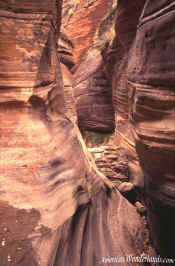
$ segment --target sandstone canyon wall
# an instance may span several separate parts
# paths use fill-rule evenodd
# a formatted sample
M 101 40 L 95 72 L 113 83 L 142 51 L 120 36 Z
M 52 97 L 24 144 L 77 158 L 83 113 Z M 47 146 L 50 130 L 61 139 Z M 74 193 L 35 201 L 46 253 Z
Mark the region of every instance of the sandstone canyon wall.
M 82 131 L 87 130 L 112 133 L 115 127 L 114 120 L 114 112 L 112 104 L 112 98 L 111 81 L 106 78 L 104 59 L 102 54 L 114 37 L 114 27 L 112 27 L 117 4 L 117 1 L 104 1 L 100 0 L 96 1 L 63 1 L 62 23 L 60 37 L 58 41 L 58 54 L 60 58 L 63 77 L 66 77 L 65 84 L 65 98 L 68 109 L 73 111 L 75 105 L 78 116 L 78 122 L 79 126 Z M 69 75 L 69 80 L 73 80 L 73 86 L 67 86 L 68 77 Z M 70 103 L 74 101 L 74 105 Z
M 6 1 L 0 0 L 0 73 L 1 77 L 0 84 L 0 122 L 1 126 L 0 137 L 0 221 L 1 235 L 0 262 L 1 266 L 14 265 L 29 266 L 58 266 L 62 265 L 83 266 L 97 266 L 103 257 L 125 256 L 125 254 L 133 254 L 133 256 L 140 256 L 144 253 L 148 254 L 150 245 L 142 240 L 145 234 L 145 228 L 140 217 L 133 206 L 116 191 L 111 182 L 98 172 L 92 159 L 87 151 L 77 127 L 65 107 L 63 84 L 56 44 L 58 41 L 61 17 L 61 9 L 62 1 L 50 0 L 41 1 L 27 0 Z M 66 76 L 67 87 L 71 86 L 71 77 Z M 124 265 L 130 265 L 129 261 Z
M 151 230 L 152 240 L 157 250 L 158 254 L 169 257 L 174 258 L 173 241 L 175 235 L 174 224 L 174 184 L 175 168 L 174 164 L 175 158 L 174 142 L 175 138 L 174 80 L 174 62 L 175 60 L 173 51 L 174 39 L 174 31 L 173 22 L 175 17 L 174 13 L 175 5 L 174 1 L 146 1 L 145 6 L 143 1 L 118 1 L 118 11 L 116 19 L 116 38 L 118 41 L 116 47 L 116 59 L 121 59 L 116 61 L 115 72 L 113 79 L 113 99 L 116 116 L 116 143 L 125 149 L 130 158 L 130 165 L 131 180 L 135 185 L 141 187 L 145 186 L 145 197 L 148 210 L 148 219 Z M 135 14 L 134 18 L 131 14 Z
M 86 1 L 80 0 L 63 0 L 62 24 L 61 28 L 61 32 L 68 40 L 72 42 L 73 48 L 73 55 L 74 61 L 76 68 L 78 67 L 89 48 L 93 46 L 94 40 L 99 38 L 106 30 L 108 26 L 113 15 L 113 12 L 116 7 L 116 1 L 112 0 L 96 0 L 98 1 L 90 0 Z
M 2 266 L 13 265 L 30 266 L 69 266 L 97 266 L 103 257 L 121 257 L 127 254 L 138 256 L 151 254 L 151 243 L 146 238 L 145 226 L 134 208 L 97 169 L 85 146 L 76 123 L 75 99 L 80 127 L 102 131 L 112 131 L 116 125 L 116 143 L 125 149 L 131 162 L 131 171 L 135 172 L 136 179 L 131 180 L 136 186 L 145 185 L 144 189 L 152 241 L 159 255 L 174 258 L 174 249 L 172 244 L 175 236 L 174 223 L 174 181 L 175 171 L 174 162 L 175 158 L 174 141 L 175 137 L 174 80 L 174 19 L 175 2 L 171 0 L 151 1 L 134 1 L 119 0 L 116 10 L 114 2 L 100 1 L 88 1 L 64 2 L 62 28 L 60 34 L 62 1 L 18 1 L 0 0 L 0 132 L 0 223 L 1 235 L 0 262 Z M 108 40 L 109 27 L 98 35 L 101 25 L 107 23 L 105 18 L 114 8 L 116 37 Z M 81 36 L 77 38 L 75 24 L 79 25 Z M 117 120 L 114 126 L 114 108 Z M 130 265 L 130 261 L 125 261 L 125 265 Z M 112 107 L 112 88 L 113 90 L 113 103 Z M 85 13 L 84 20 L 80 21 Z M 86 25 L 86 30 L 81 30 Z
M 127 69 L 128 63 L 130 59 L 130 50 L 132 49 L 132 45 L 136 35 L 137 27 L 141 13 L 145 3 L 145 0 L 139 1 L 131 1 L 125 0 L 123 1 L 118 1 L 118 6 L 116 19 L 115 24 L 116 37 L 115 44 L 115 64 L 112 84 L 113 94 L 113 101 L 115 112 L 115 119 L 116 123 L 115 132 L 115 143 L 120 146 L 124 148 L 127 152 L 130 159 L 129 163 L 131 175 L 132 182 L 137 186 L 143 186 L 143 179 L 136 152 L 134 138 L 131 131 L 131 124 L 129 120 L 129 111 L 130 107 L 129 96 L 129 91 L 127 85 Z
M 105 53 L 110 45 L 115 35 L 114 32 L 114 18 L 117 7 L 117 1 L 92 1 L 91 5 L 87 11 L 82 12 L 80 19 L 81 23 L 77 25 L 76 35 L 81 36 L 79 29 L 83 30 L 83 39 L 77 37 L 79 46 L 81 45 L 84 47 L 81 54 L 81 63 L 77 64 L 73 79 L 73 87 L 76 104 L 76 108 L 78 117 L 78 122 L 80 129 L 94 131 L 112 133 L 115 127 L 114 111 L 112 103 L 112 92 L 111 79 L 107 76 L 105 58 Z M 82 23 L 86 23 L 86 27 L 84 29 L 78 27 L 82 26 Z M 87 42 L 86 34 L 89 37 Z M 92 30 L 92 24 L 94 28 Z
M 132 126 L 133 133 L 136 143 L 136 149 L 144 175 L 146 196 L 149 213 L 149 221 L 151 228 L 153 241 L 159 253 L 170 257 L 174 257 L 173 243 L 175 235 L 174 225 L 175 197 L 175 188 L 174 184 L 175 172 L 175 89 L 175 74 L 174 70 L 175 58 L 174 52 L 175 34 L 175 30 L 173 25 L 175 17 L 175 1 L 156 1 L 158 2 L 147 1 L 143 12 L 139 22 L 135 41 L 131 52 L 127 76 L 127 85 L 130 92 L 130 119 Z

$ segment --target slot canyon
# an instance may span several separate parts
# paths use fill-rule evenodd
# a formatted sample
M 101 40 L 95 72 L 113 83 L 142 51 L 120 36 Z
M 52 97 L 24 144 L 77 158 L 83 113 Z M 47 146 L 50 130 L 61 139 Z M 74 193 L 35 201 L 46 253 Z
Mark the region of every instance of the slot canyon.
M 175 265 L 174 241 L 175 237 L 175 50 L 175 0 L 4 0 L 0 0 L 0 266 L 78 266 L 119 265 L 130 266 Z

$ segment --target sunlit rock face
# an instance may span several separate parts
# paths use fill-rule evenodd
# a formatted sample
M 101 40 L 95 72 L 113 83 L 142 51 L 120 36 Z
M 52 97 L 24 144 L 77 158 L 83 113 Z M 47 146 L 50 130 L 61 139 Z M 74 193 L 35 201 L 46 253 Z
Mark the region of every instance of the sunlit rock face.
M 0 133 L 0 219 L 1 238 L 0 261 L 1 266 L 7 266 L 8 264 L 26 266 L 66 266 L 70 265 L 70 260 L 72 266 L 95 266 L 99 264 L 104 256 L 124 256 L 128 254 L 139 256 L 144 253 L 149 254 L 149 241 L 143 242 L 145 234 L 145 229 L 135 208 L 114 189 L 110 181 L 97 171 L 93 160 L 88 153 L 77 128 L 72 122 L 69 116 L 70 108 L 66 107 L 64 98 L 70 99 L 69 95 L 64 96 L 63 84 L 58 57 L 58 52 L 56 44 L 58 40 L 61 16 L 61 1 L 40 0 L 36 1 L 10 1 L 0 1 L 0 47 L 1 51 L 0 60 L 0 122 L 1 126 Z M 64 76 L 67 87 L 71 86 L 71 75 Z M 126 261 L 125 265 L 130 265 L 130 261 Z
M 114 7 L 117 1 L 111 0 L 89 0 L 85 1 L 79 0 L 64 0 L 63 3 L 62 22 L 61 31 L 68 39 L 72 41 L 73 47 L 73 52 L 74 62 L 77 68 L 81 61 L 83 57 L 89 48 L 93 46 L 94 38 L 96 35 L 97 30 L 103 31 L 106 26 L 107 26 L 108 22 L 107 17 Z M 102 26 L 102 21 L 104 21 Z
M 92 1 L 87 6 L 81 9 L 81 13 L 77 12 L 77 16 L 83 16 L 79 18 L 82 33 L 76 30 L 76 38 L 79 43 L 75 44 L 74 53 L 79 53 L 79 61 L 76 65 L 73 80 L 73 89 L 76 103 L 76 107 L 78 118 L 78 123 L 81 130 L 88 130 L 102 132 L 113 132 L 115 127 L 114 111 L 112 103 L 112 86 L 111 80 L 107 74 L 106 69 L 106 52 L 114 37 L 114 17 L 117 5 L 117 1 Z M 82 28 L 82 23 L 86 23 L 86 27 Z M 78 50 L 81 45 L 83 49 Z
M 128 69 L 128 87 L 131 92 L 130 109 L 130 116 L 134 137 L 136 141 L 136 150 L 144 173 L 146 190 L 147 201 L 149 212 L 149 220 L 152 231 L 152 235 L 154 243 L 160 253 L 170 257 L 174 257 L 174 252 L 172 244 L 175 237 L 174 221 L 175 193 L 175 93 L 175 53 L 174 55 L 175 35 L 174 21 L 175 15 L 175 1 L 147 1 L 145 8 L 139 23 L 135 42 L 132 49 Z

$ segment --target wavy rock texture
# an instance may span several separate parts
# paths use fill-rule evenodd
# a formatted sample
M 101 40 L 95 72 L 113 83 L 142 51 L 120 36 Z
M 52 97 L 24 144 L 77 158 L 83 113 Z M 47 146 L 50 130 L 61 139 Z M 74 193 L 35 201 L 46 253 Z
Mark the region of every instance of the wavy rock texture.
M 59 44 L 60 49 L 58 51 L 61 56 L 61 61 L 74 73 L 73 78 L 73 91 L 75 98 L 76 109 L 78 117 L 78 123 L 81 130 L 91 130 L 103 132 L 112 132 L 115 126 L 114 117 L 114 111 L 112 105 L 112 92 L 111 81 L 106 78 L 104 58 L 102 54 L 106 49 L 113 37 L 112 29 L 113 30 L 112 25 L 116 7 L 115 1 L 90 1 L 86 2 L 80 1 L 68 2 L 65 0 L 63 3 L 62 25 L 61 30 L 62 32 Z
M 75 266 L 98 265 L 102 258 L 106 256 L 123 256 L 130 254 L 139 256 L 144 252 L 148 255 L 148 244 L 145 248 L 143 241 L 144 233 L 144 227 L 135 208 L 122 197 L 118 192 L 114 190 L 112 185 L 96 168 L 93 160 L 88 153 L 77 128 L 70 120 L 64 104 L 64 94 L 56 44 L 58 39 L 60 23 L 61 2 L 47 0 L 43 1 L 0 1 L 0 47 L 1 51 L 0 62 L 0 122 L 1 126 L 0 139 L 1 150 L 0 155 L 0 213 L 1 239 L 0 260 L 1 266 L 7 266 L 8 264 L 26 266 L 51 266 L 70 265 Z M 69 75 L 66 81 L 70 87 Z M 129 261 L 124 265 L 130 265 Z
M 174 257 L 174 252 L 172 244 L 175 236 L 174 222 L 175 190 L 175 168 L 174 164 L 175 158 L 175 89 L 174 85 L 175 81 L 174 65 L 175 59 L 174 51 L 175 37 L 175 30 L 173 26 L 175 15 L 175 1 L 163 1 L 157 2 L 147 1 L 145 8 L 139 23 L 135 43 L 132 49 L 128 70 L 128 86 L 131 92 L 131 104 L 130 117 L 134 135 L 136 142 L 136 149 L 144 173 L 149 213 L 149 220 L 152 231 L 152 237 L 155 245 L 159 253 L 170 257 Z
M 174 188 L 175 166 L 174 168 L 175 154 L 174 146 L 175 140 L 175 123 L 174 94 L 174 55 L 173 51 L 174 39 L 174 30 L 173 26 L 175 7 L 174 1 L 162 1 L 154 2 L 147 0 L 142 15 L 139 20 L 144 1 L 118 1 L 118 14 L 116 18 L 116 38 L 118 42 L 114 50 L 116 49 L 116 58 L 121 58 L 121 63 L 117 63 L 115 69 L 116 76 L 113 81 L 113 95 L 114 105 L 116 112 L 116 140 L 117 144 L 126 149 L 131 157 L 130 168 L 131 172 L 135 175 L 134 184 L 139 185 L 145 183 L 146 197 L 149 215 L 148 217 L 152 236 L 152 240 L 159 254 L 167 257 L 174 258 L 174 253 L 172 243 L 175 237 L 174 222 Z M 140 177 L 145 178 L 139 182 Z
M 66 66 L 71 73 L 72 73 L 72 70 L 75 65 L 74 60 L 74 46 L 72 42 L 64 33 L 60 32 L 60 35 L 57 44 L 57 52 L 60 59 L 60 62 Z
M 113 17 L 113 11 L 116 5 L 116 1 L 112 0 L 96 0 L 98 1 L 90 0 L 86 1 L 80 0 L 64 0 L 63 3 L 62 24 L 61 31 L 68 39 L 72 41 L 74 49 L 73 51 L 74 62 L 77 68 L 81 62 L 82 58 L 93 44 L 95 38 L 99 39 L 99 35 L 101 36 L 103 31 L 104 32 L 111 22 L 111 18 Z
M 122 1 L 119 1 L 118 4 L 115 25 L 116 35 L 115 46 L 115 56 L 116 64 L 113 77 L 113 100 L 116 116 L 116 140 L 117 144 L 122 146 L 130 151 L 131 156 L 136 157 L 135 147 L 128 120 L 129 105 L 128 100 L 128 95 L 127 80 L 126 76 L 127 72 L 127 66 L 129 59 L 128 54 L 135 37 L 137 28 L 138 21 L 144 5 L 145 0 L 131 1 L 126 0 Z
M 92 130 L 102 132 L 110 132 L 114 131 L 115 124 L 114 119 L 114 112 L 112 104 L 112 89 L 110 81 L 107 78 L 103 69 L 104 62 L 100 51 L 97 47 L 88 52 L 86 59 L 82 62 L 74 75 L 74 81 L 73 85 L 74 89 L 74 94 L 76 102 L 76 107 L 78 118 L 78 123 L 81 130 Z
M 65 107 L 67 115 L 71 118 L 71 120 L 75 122 L 77 119 L 77 114 L 75 106 L 75 99 L 73 93 L 73 85 L 72 87 L 73 79 L 72 68 L 74 67 L 73 52 L 73 43 L 61 32 L 60 31 L 60 35 L 57 41 L 57 53 L 60 63 L 61 70 L 63 79 L 63 87 L 64 95 Z
M 73 85 L 72 87 L 73 78 L 72 74 L 69 69 L 65 64 L 61 63 L 60 66 L 61 66 L 61 70 L 63 79 L 63 85 L 64 95 L 65 109 L 65 113 L 72 121 L 73 122 L 77 122 L 77 114 L 75 104 L 75 99 L 73 93 Z
M 129 98 L 129 90 L 127 84 L 127 66 L 130 59 L 130 50 L 134 41 L 136 34 L 137 27 L 140 15 L 144 6 L 145 0 L 140 1 L 131 1 L 126 0 L 122 1 L 118 1 L 117 11 L 116 15 L 115 26 L 116 36 L 111 47 L 110 48 L 107 53 L 107 58 L 106 63 L 108 70 L 115 62 L 115 67 L 113 67 L 112 83 L 113 97 L 113 104 L 115 111 L 115 144 L 124 149 L 128 155 L 129 159 L 129 164 L 128 164 L 130 175 L 130 180 L 134 185 L 138 187 L 143 188 L 144 182 L 143 174 L 141 169 L 136 151 L 134 138 L 132 133 L 131 126 L 129 119 L 129 111 L 130 107 Z M 115 59 L 111 60 L 112 56 Z

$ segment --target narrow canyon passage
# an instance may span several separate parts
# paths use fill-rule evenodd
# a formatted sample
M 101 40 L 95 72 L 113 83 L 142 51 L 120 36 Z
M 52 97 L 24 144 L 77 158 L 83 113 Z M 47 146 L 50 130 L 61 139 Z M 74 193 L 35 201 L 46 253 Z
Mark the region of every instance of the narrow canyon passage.
M 175 41 L 174 34 L 175 1 L 171 0 L 152 1 L 146 0 L 87 0 L 0 0 L 0 266 L 62 266 L 135 265 L 175 265 L 174 248 L 172 242 L 175 236 L 174 219 L 175 135 L 174 45 Z

